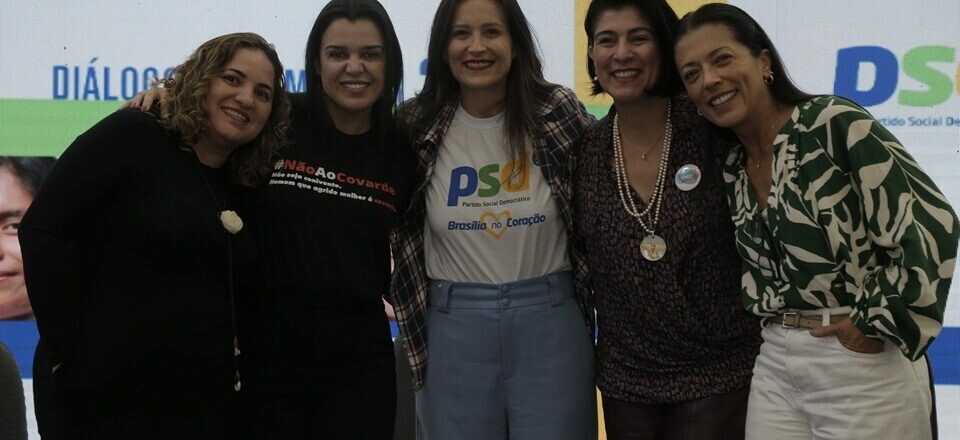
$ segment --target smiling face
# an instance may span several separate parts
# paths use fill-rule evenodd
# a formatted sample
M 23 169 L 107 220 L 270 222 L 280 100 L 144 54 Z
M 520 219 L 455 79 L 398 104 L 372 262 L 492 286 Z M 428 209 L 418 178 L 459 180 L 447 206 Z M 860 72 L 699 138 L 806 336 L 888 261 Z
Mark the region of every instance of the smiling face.
M 506 83 L 512 62 L 512 41 L 501 4 L 493 0 L 467 0 L 459 5 L 454 20 L 447 52 L 447 62 L 452 74 L 457 80 L 464 95 L 480 92 L 502 98 L 506 93 Z
M 707 23 L 682 36 L 676 44 L 675 55 L 681 78 L 689 96 L 706 118 L 718 126 L 732 128 L 735 132 L 757 120 L 773 106 L 773 97 L 762 77 L 770 72 L 770 55 L 766 49 L 756 56 L 744 45 L 737 41 L 732 31 L 726 25 Z
M 222 72 L 211 80 L 203 104 L 203 108 L 206 114 L 205 129 L 199 136 L 198 145 L 204 148 L 211 148 L 228 154 L 238 147 L 255 139 L 264 127 L 271 113 L 274 92 L 273 87 L 275 75 L 274 68 L 265 54 L 258 50 L 243 48 L 237 50 Z
M 655 86 L 661 66 L 660 52 L 651 27 L 649 23 L 635 7 L 604 11 L 597 19 L 589 54 L 590 58 L 594 64 L 597 79 L 604 91 L 619 103 L 635 101 Z
M 7 319 L 24 319 L 33 317 L 23 275 L 23 265 L 18 236 L 19 225 L 23 215 L 32 201 L 33 197 L 23 186 L 18 178 L 8 167 L 0 166 L 0 320 Z
M 382 34 L 373 21 L 368 19 L 360 19 L 351 22 L 345 18 L 340 18 L 331 22 L 321 37 L 321 47 L 317 62 L 317 70 L 327 102 L 327 109 L 336 127 L 361 123 L 369 128 L 371 111 L 374 104 L 383 95 L 385 72 L 385 54 Z

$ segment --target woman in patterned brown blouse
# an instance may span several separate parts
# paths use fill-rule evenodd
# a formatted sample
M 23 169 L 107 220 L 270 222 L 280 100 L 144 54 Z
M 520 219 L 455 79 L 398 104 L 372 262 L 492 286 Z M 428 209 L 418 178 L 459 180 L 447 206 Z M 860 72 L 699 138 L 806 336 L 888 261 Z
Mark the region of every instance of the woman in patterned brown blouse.
M 744 312 L 739 300 L 739 262 L 733 239 L 733 228 L 724 199 L 720 152 L 688 98 L 679 94 L 680 83 L 673 65 L 672 40 L 679 20 L 666 1 L 593 0 L 584 24 L 589 43 L 588 69 L 593 77 L 594 93 L 608 93 L 615 102 L 609 114 L 585 132 L 575 170 L 575 205 L 579 244 L 586 250 L 598 319 L 597 383 L 602 395 L 608 439 L 742 438 L 751 370 L 758 346 L 759 323 Z

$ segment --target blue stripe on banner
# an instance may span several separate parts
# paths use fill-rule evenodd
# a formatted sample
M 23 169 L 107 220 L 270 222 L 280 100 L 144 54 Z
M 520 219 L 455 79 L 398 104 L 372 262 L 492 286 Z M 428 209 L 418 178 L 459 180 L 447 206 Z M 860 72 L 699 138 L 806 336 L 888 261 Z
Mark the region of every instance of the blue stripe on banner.
M 928 352 L 931 360 L 935 383 L 939 385 L 960 385 L 960 327 L 945 327 L 939 336 L 931 346 Z M 32 378 L 32 363 L 35 346 L 39 338 L 35 324 L 31 321 L 0 321 L 0 340 L 13 352 L 18 364 L 23 378 Z M 391 321 L 390 325 L 392 336 L 397 337 L 398 331 L 396 323 Z
M 929 357 L 931 362 L 935 383 L 939 385 L 960 385 L 960 327 L 944 327 L 941 333 L 928 350 Z
M 0 321 L 0 341 L 10 349 L 16 359 L 22 378 L 32 378 L 32 369 L 34 353 L 35 348 L 39 339 L 36 325 L 34 321 Z

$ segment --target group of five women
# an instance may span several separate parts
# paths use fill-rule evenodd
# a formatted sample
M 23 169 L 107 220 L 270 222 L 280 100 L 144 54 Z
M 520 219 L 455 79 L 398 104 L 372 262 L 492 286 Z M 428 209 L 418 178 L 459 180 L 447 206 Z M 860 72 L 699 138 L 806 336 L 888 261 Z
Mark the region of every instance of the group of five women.
M 596 439 L 595 385 L 600 388 L 608 439 L 931 437 L 931 389 L 924 353 L 940 327 L 957 248 L 957 219 L 945 198 L 898 142 L 862 108 L 839 97 L 806 95 L 791 83 L 770 39 L 753 19 L 736 7 L 710 3 L 680 20 L 665 0 L 592 0 L 584 20 L 593 90 L 614 98 L 609 115 L 595 122 L 569 89 L 546 81 L 529 25 L 516 0 L 441 0 L 431 28 L 425 84 L 417 96 L 393 111 L 402 76 L 401 47 L 389 18 L 377 0 L 331 0 L 318 15 L 305 50 L 306 93 L 288 97 L 283 91 L 283 71 L 272 48 L 253 34 L 235 34 L 208 41 L 166 81 L 162 111 L 120 110 L 77 139 L 59 161 L 20 228 L 29 291 L 41 333 L 36 384 L 40 427 L 53 438 L 392 438 L 395 411 L 393 347 L 380 299 L 388 290 L 413 375 L 419 439 Z

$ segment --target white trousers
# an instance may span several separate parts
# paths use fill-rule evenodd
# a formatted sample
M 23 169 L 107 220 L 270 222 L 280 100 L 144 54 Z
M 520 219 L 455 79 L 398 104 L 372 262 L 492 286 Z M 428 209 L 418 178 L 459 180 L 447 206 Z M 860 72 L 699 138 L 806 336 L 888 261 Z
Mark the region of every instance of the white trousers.
M 880 354 L 865 354 L 854 352 L 842 346 L 835 336 L 819 338 L 810 335 L 807 329 L 784 329 L 778 324 L 768 324 L 762 331 L 763 341 L 753 372 L 746 421 L 746 440 L 791 440 L 828 439 L 845 440 L 864 439 L 929 440 L 932 436 L 930 423 L 931 409 L 930 380 L 925 359 L 913 363 L 903 355 L 900 350 L 888 341 Z

